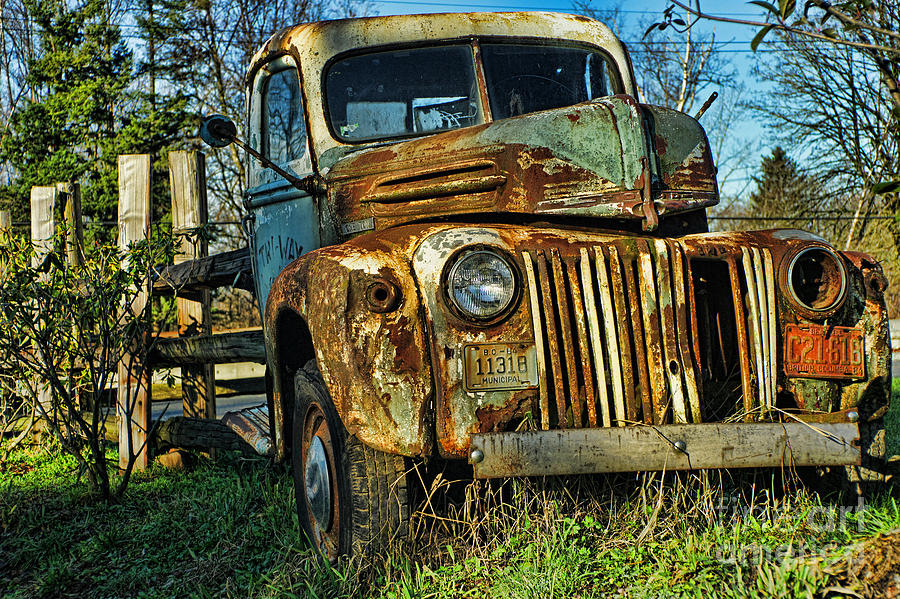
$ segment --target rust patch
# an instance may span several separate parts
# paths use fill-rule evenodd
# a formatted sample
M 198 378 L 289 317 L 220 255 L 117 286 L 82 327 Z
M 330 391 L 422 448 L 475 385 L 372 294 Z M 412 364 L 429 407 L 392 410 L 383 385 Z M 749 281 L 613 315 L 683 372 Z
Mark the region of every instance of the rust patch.
M 665 154 L 667 150 L 667 143 L 665 137 L 658 135 L 656 135 L 654 139 L 655 144 L 657 152 L 661 155 Z
M 522 419 L 532 410 L 533 398 L 533 393 L 527 392 L 525 397 L 517 398 L 515 397 L 505 405 L 499 408 L 495 407 L 485 406 L 476 409 L 475 414 L 478 421 L 478 432 L 498 432 L 508 430 L 506 425 L 515 419 Z
M 397 372 L 417 372 L 421 369 L 422 363 L 421 348 L 416 347 L 416 340 L 411 327 L 410 319 L 406 316 L 402 316 L 395 325 L 388 325 L 388 337 L 395 350 L 394 367 Z

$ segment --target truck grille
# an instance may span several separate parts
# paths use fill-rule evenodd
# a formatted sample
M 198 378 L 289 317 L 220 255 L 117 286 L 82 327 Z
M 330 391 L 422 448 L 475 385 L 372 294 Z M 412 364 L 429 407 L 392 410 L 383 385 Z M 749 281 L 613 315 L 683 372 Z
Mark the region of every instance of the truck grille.
M 539 408 L 541 428 L 617 426 L 635 423 L 654 424 L 753 419 L 774 403 L 776 342 L 773 263 L 769 251 L 746 247 L 726 257 L 692 257 L 678 241 L 653 239 L 630 239 L 561 253 L 560 249 L 522 251 L 541 379 Z

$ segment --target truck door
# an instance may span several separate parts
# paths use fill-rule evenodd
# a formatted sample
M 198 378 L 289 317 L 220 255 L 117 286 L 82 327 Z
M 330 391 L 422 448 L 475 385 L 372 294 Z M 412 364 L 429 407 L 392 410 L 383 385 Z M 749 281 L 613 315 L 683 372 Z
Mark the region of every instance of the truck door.
M 318 213 L 313 196 L 292 186 L 272 170 L 263 168 L 257 160 L 249 158 L 247 203 L 250 213 L 250 235 L 255 283 L 262 313 L 264 310 L 269 291 L 276 276 L 286 265 L 302 254 L 320 247 Z M 251 89 L 249 117 L 250 146 L 257 148 L 272 161 L 299 178 L 312 174 L 313 170 L 307 135 L 298 68 L 292 57 L 284 56 L 270 62 L 257 72 Z

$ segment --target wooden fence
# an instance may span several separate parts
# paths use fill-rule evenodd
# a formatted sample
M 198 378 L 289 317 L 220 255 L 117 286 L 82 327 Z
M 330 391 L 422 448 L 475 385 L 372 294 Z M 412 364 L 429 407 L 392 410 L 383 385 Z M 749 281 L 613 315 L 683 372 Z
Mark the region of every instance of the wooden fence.
M 134 356 L 127 356 L 118 365 L 117 419 L 120 465 L 126 466 L 131 442 L 137 449 L 145 445 L 151 428 L 152 372 L 154 368 L 181 367 L 183 416 L 215 419 L 216 407 L 214 365 L 219 363 L 266 362 L 262 329 L 211 333 L 210 291 L 228 285 L 252 290 L 250 255 L 247 248 L 211 255 L 203 236 L 184 236 L 176 263 L 160 268 L 148 294 L 142 294 L 131 308 L 138 312 L 152 296 L 176 296 L 178 337 L 159 339 L 148 357 L 149 367 L 141 369 Z M 62 183 L 48 187 L 33 187 L 31 193 L 31 238 L 39 259 L 51 250 L 57 207 L 61 205 L 68 232 L 66 255 L 69 263 L 83 260 L 83 232 L 79 189 L 76 184 Z M 169 153 L 169 177 L 171 192 L 173 233 L 186 233 L 208 225 L 208 211 L 204 155 L 196 150 Z M 150 233 L 151 195 L 150 155 L 119 155 L 118 162 L 119 199 L 117 224 L 119 246 L 124 249 L 131 243 L 147 238 Z M 141 451 L 135 464 L 135 469 L 144 469 L 148 463 L 147 451 Z M 0 213 L 0 228 L 11 226 L 8 213 Z

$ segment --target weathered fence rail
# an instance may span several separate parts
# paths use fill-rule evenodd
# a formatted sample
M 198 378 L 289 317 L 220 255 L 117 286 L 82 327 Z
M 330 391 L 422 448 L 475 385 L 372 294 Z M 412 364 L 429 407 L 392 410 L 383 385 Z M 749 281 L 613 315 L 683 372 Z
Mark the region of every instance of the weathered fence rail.
M 181 367 L 183 415 L 195 423 L 187 429 L 198 430 L 197 419 L 215 419 L 216 408 L 214 364 L 249 362 L 265 363 L 262 329 L 211 332 L 210 291 L 228 286 L 252 291 L 251 256 L 246 248 L 209 255 L 205 236 L 190 234 L 207 226 L 208 218 L 204 155 L 198 151 L 169 153 L 169 173 L 172 207 L 173 234 L 183 234 L 180 251 L 173 265 L 159 265 L 154 280 L 132 305 L 122 307 L 138 312 L 152 296 L 175 296 L 177 303 L 178 337 L 158 339 L 146 357 L 148 368 L 140 368 L 137 355 L 125 357 L 118 365 L 117 420 L 120 463 L 123 467 L 131 449 L 145 447 L 151 430 L 152 370 Z M 61 201 L 68 232 L 65 255 L 70 264 L 83 260 L 83 231 L 79 190 L 76 184 L 62 183 L 52 187 L 34 187 L 31 193 L 31 237 L 40 261 L 52 249 L 52 238 L 56 225 L 57 208 Z M 121 248 L 150 236 L 151 194 L 150 156 L 146 155 L 121 155 L 119 161 L 118 243 Z M 137 469 L 145 468 L 148 462 L 147 451 L 141 450 L 135 465 Z M 11 227 L 10 214 L 0 212 L 0 228 Z M 195 444 L 203 446 L 203 439 L 198 439 Z
M 157 277 L 153 284 L 153 294 L 161 296 L 176 295 L 182 298 L 198 301 L 202 300 L 200 291 L 229 286 L 252 291 L 251 267 L 249 249 L 245 247 L 183 262 L 179 264 L 168 266 L 158 272 Z
M 178 338 L 165 338 L 159 339 L 150 354 L 150 360 L 153 365 L 160 368 L 167 368 L 186 365 L 249 362 L 265 363 L 265 353 L 262 329 L 254 329 L 245 331 L 224 332 L 220 334 Z

